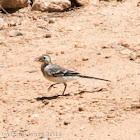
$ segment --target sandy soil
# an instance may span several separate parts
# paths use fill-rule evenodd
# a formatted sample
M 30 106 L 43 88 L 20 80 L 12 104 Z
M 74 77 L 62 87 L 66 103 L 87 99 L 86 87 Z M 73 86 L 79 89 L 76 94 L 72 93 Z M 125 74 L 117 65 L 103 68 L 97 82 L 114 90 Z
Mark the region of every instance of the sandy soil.
M 110 2 L 101 2 L 97 4 L 94 3 L 82 8 L 76 10 L 63 13 L 49 13 L 31 12 L 29 8 L 22 9 L 10 15 L 0 14 L 8 25 L 1 28 L 0 33 L 0 139 L 13 140 L 36 140 L 40 139 L 47 140 L 55 140 L 53 139 L 67 140 L 140 140 L 140 13 L 140 8 L 137 4 L 137 0 L 128 0 L 123 3 Z M 39 63 L 34 62 L 34 58 L 47 52 L 52 57 L 52 61 L 66 68 L 77 71 L 83 74 L 107 79 L 111 80 L 111 83 L 97 80 L 81 80 L 70 82 L 66 91 L 66 96 L 61 96 L 64 86 L 58 85 L 48 93 L 47 89 L 52 84 L 44 78 L 41 72 Z M 10 37 L 9 32 L 17 30 L 24 34 L 21 36 Z M 133 60 L 129 58 L 129 51 L 137 53 L 137 58 Z M 124 46 L 124 50 L 120 51 L 116 50 L 117 45 Z M 50 34 L 50 38 L 45 37 Z M 53 19 L 54 23 L 48 23 L 52 21 Z

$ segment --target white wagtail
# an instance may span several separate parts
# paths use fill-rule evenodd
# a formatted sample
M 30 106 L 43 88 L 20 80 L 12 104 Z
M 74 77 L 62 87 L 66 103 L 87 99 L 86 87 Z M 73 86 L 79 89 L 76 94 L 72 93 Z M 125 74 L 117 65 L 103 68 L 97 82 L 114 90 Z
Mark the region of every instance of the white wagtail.
M 36 60 L 40 62 L 42 62 L 41 69 L 42 72 L 45 78 L 50 81 L 55 82 L 55 84 L 53 84 L 47 89 L 49 90 L 57 84 L 62 84 L 60 83 L 64 84 L 65 87 L 64 88 L 63 94 L 61 95 L 64 95 L 67 85 L 66 83 L 72 80 L 80 78 L 84 78 L 95 79 L 100 80 L 107 81 L 111 82 L 109 80 L 93 77 L 88 76 L 80 75 L 80 73 L 66 69 L 61 67 L 57 65 L 52 63 L 51 60 L 50 56 L 49 56 L 45 54 L 43 54 L 43 55 L 35 59 Z

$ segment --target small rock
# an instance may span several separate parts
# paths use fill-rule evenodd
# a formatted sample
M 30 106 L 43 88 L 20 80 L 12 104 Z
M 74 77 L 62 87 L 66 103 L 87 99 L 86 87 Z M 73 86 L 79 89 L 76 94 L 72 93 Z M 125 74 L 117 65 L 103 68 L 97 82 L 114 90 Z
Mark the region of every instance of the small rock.
M 51 106 L 52 107 L 54 107 L 53 103 Z
M 130 56 L 130 60 L 134 60 L 138 57 L 137 56 L 136 52 L 131 52 L 129 56 Z
M 127 43 L 123 43 L 125 42 L 121 41 L 117 44 L 123 46 L 126 48 L 129 48 L 131 46 Z
M 37 114 L 33 114 L 31 117 L 31 123 L 34 124 L 38 124 L 39 120 L 38 116 L 39 118 L 39 115 Z
M 129 48 L 131 46 L 129 44 L 125 43 L 121 44 L 126 48 Z
M 124 48 L 125 47 L 121 45 L 117 45 L 116 48 L 117 51 L 122 51 Z
M 137 4 L 138 7 L 140 7 L 140 0 Z
M 16 26 L 16 22 L 12 22 L 8 24 L 9 27 Z
M 2 8 L 4 9 L 19 9 L 19 8 L 27 7 L 29 3 L 28 3 L 29 1 L 28 0 L 0 0 L 0 5 L 1 5 L 0 10 L 2 10 Z M 2 8 L 1 7 L 2 7 Z
M 87 61 L 89 59 L 87 58 L 82 58 L 82 61 Z
M 107 59 L 111 57 L 110 55 L 106 55 L 105 58 Z
M 125 55 L 129 55 L 131 52 L 131 50 L 127 49 L 123 49 L 125 50 L 120 51 L 120 54 Z
M 40 116 L 37 114 L 33 114 L 32 116 L 33 118 L 38 117 Z
M 98 118 L 104 117 L 104 113 L 100 112 L 98 112 L 94 115 Z
M 32 19 L 35 20 L 37 20 L 39 18 L 35 15 L 33 15 Z
M 91 1 L 87 0 L 75 0 L 76 3 L 80 6 L 82 6 L 86 5 Z
M 48 19 L 48 16 L 47 15 L 43 15 L 42 18 L 44 19 Z
M 102 49 L 107 49 L 109 47 L 105 46 L 102 46 Z
M 47 34 L 43 37 L 47 38 L 51 38 L 51 34 Z
M 16 30 L 17 31 L 10 31 L 9 34 L 10 37 L 21 36 L 24 34 L 22 33 L 21 32 Z
M 45 105 L 48 105 L 49 103 L 49 101 L 45 101 L 45 99 L 42 103 Z
M 5 43 L 4 42 L 0 42 L 0 45 L 5 45 Z
M 42 108 L 46 105 L 42 104 L 41 104 L 37 107 L 40 108 Z
M 79 111 L 83 111 L 85 110 L 81 107 L 79 107 L 78 109 Z
M 53 51 L 48 50 L 47 49 L 46 54 L 53 54 Z
M 48 23 L 51 24 L 56 22 L 52 19 L 50 19 Z
M 126 99 L 132 101 L 132 97 L 128 96 L 127 95 Z
M 92 137 L 96 135 L 93 133 L 90 134 L 91 138 Z
M 100 51 L 99 53 L 98 51 L 97 55 L 101 55 Z
M 113 120 L 109 120 L 110 125 L 111 124 L 115 124 L 115 121 Z
M 85 129 L 85 127 L 81 127 L 79 128 L 80 130 Z
M 71 2 L 68 0 L 36 0 L 33 5 L 32 8 L 32 10 L 35 10 L 45 12 L 60 12 L 65 10 L 66 9 L 70 8 L 71 6 Z
M 107 118 L 114 118 L 116 116 L 113 114 L 109 114 L 108 113 Z
M 112 45 L 111 48 L 115 49 L 116 47 L 116 45 Z
M 57 56 L 60 54 L 57 52 L 54 54 Z
M 89 117 L 89 121 L 93 121 L 93 117 Z
M 64 54 L 64 51 L 61 51 L 61 54 Z
M 32 99 L 28 101 L 30 101 L 30 103 L 33 103 L 37 100 Z M 27 82 L 26 84 L 28 84 Z
M 64 121 L 64 125 L 67 125 L 71 123 L 67 121 Z
M 61 111 L 60 110 L 59 115 L 64 115 L 65 114 L 64 110 L 63 112 Z
M 111 107 L 113 108 L 109 108 L 109 111 L 115 111 L 115 108 Z

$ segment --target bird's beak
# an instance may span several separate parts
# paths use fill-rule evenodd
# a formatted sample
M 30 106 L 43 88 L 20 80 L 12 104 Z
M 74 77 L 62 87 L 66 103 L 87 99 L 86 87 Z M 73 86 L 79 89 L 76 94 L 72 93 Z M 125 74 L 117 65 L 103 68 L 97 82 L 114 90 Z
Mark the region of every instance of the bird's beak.
M 41 57 L 38 57 L 33 60 L 35 61 L 42 62 L 42 61 Z
M 35 58 L 34 61 L 39 61 L 39 58 Z

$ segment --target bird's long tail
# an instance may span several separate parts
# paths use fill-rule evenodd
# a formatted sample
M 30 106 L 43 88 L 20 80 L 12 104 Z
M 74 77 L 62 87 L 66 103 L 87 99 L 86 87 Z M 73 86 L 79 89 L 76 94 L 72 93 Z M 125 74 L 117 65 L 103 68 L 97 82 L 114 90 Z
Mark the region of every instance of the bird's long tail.
M 88 76 L 86 76 L 80 75 L 81 78 L 86 78 L 93 79 L 106 81 L 111 82 L 110 80 L 106 80 L 106 79 L 99 78 Z

